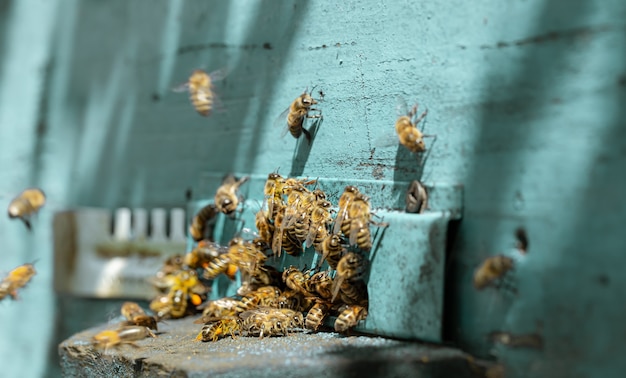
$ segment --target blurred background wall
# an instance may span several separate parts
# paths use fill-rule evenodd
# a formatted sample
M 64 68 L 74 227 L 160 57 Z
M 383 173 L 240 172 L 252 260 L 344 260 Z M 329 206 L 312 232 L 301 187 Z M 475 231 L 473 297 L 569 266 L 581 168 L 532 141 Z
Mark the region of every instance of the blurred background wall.
M 626 191 L 626 3 L 617 0 L 415 1 L 188 1 L 0 0 L 0 205 L 5 206 L 23 187 L 41 186 L 50 200 L 29 232 L 18 221 L 0 221 L 0 238 L 3 242 L 1 272 L 35 259 L 38 274 L 17 300 L 0 302 L 0 361 L 3 376 L 56 376 L 56 343 L 77 330 L 105 321 L 117 304 L 57 298 L 52 289 L 51 221 L 54 211 L 79 206 L 182 207 L 188 187 L 198 199 L 211 195 L 202 190 L 202 172 L 267 173 L 279 167 L 282 174 L 386 180 L 422 179 L 434 183 L 462 183 L 465 187 L 465 219 L 451 231 L 446 284 L 445 335 L 449 342 L 479 356 L 504 361 L 511 375 L 587 377 L 603 368 L 603 376 L 618 376 L 623 371 L 624 303 L 620 299 L 626 286 L 623 227 L 626 217 L 623 195 Z M 324 120 L 310 149 L 288 136 L 280 140 L 274 120 L 302 90 L 316 85 L 325 92 Z M 429 109 L 425 132 L 438 135 L 425 163 L 401 147 L 380 145 L 376 142 L 393 130 L 397 95 Z M 472 270 L 486 257 L 515 248 L 515 230 L 521 226 L 529 236 L 529 251 L 515 268 L 515 291 L 496 290 L 476 291 L 471 285 Z M 230 74 L 217 87 L 225 110 L 205 119 L 194 112 L 186 95 L 170 91 L 198 67 L 211 71 L 225 66 Z M 496 347 L 486 335 L 495 330 L 541 333 L 544 343 L 542 351 Z

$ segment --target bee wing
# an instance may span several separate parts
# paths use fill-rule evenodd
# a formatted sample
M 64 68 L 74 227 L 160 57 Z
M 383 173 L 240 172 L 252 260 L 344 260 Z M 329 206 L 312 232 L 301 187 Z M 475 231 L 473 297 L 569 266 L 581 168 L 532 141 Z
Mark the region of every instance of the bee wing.
M 318 233 L 319 228 L 323 225 L 322 224 L 321 222 L 316 222 L 315 224 L 311 224 L 309 228 L 309 231 L 305 240 L 305 247 L 308 248 L 312 245 L 314 240 Z
M 209 75 L 210 77 L 212 82 L 215 81 L 219 81 L 224 79 L 229 74 L 229 70 L 228 67 L 223 67 L 219 69 L 214 71 L 212 71 Z
M 346 202 L 344 207 L 340 209 L 339 210 L 335 219 L 335 222 L 333 230 L 333 234 L 339 234 L 341 230 L 341 226 L 344 220 L 347 218 L 348 214 L 348 209 L 350 205 L 351 200 L 349 198 Z
M 408 106 L 405 100 L 402 96 L 398 96 L 396 97 L 395 106 L 395 112 L 397 117 L 405 116 L 409 114 Z
M 283 127 L 283 129 L 281 133 L 281 138 L 282 138 L 287 134 L 288 130 L 287 117 L 289 113 L 290 107 L 288 107 L 283 111 L 282 111 L 280 115 L 275 119 L 273 123 L 273 127 L 277 128 L 279 127 Z
M 187 82 L 182 83 L 178 84 L 170 89 L 174 92 L 180 93 L 181 92 L 185 92 L 189 91 L 189 85 L 190 84 Z

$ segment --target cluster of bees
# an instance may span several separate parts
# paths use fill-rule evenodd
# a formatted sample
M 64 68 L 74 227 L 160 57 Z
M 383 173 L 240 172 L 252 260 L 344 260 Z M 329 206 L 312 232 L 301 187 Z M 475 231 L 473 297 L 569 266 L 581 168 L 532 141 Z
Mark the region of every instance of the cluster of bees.
M 37 188 L 30 188 L 24 190 L 9 203 L 8 210 L 8 215 L 10 219 L 20 219 L 26 226 L 31 231 L 31 218 L 43 207 L 46 202 L 46 197 L 43 191 Z M 15 268 L 8 273 L 0 282 L 0 301 L 8 297 L 14 300 L 18 299 L 18 291 L 29 283 L 36 273 L 33 263 L 26 263 Z
M 382 227 L 387 225 L 373 221 L 369 197 L 353 186 L 347 186 L 339 199 L 336 209 L 322 190 L 309 188 L 317 181 L 282 177 L 277 173 L 270 173 L 264 187 L 264 202 L 255 217 L 256 230 L 251 238 L 235 236 L 227 246 L 213 242 L 211 223 L 220 212 L 232 217 L 242 200 L 237 190 L 247 179 L 227 176 L 217 191 L 213 202 L 199 210 L 190 222 L 189 233 L 198 244 L 191 252 L 168 259 L 153 280 L 154 286 L 164 291 L 150 303 L 151 310 L 155 312 L 157 319 L 182 317 L 202 311 L 202 317 L 195 321 L 203 326 L 196 339 L 204 341 L 214 341 L 226 336 L 284 336 L 292 332 L 305 330 L 318 331 L 327 317 L 335 315 L 334 330 L 345 333 L 366 318 L 368 305 L 367 287 L 363 279 L 367 268 L 367 255 L 372 247 L 371 225 Z M 286 254 L 299 256 L 312 248 L 319 256 L 319 264 L 304 270 L 291 266 L 281 271 L 270 265 L 270 259 Z M 241 282 L 236 296 L 204 302 L 209 290 L 208 283 L 223 274 L 233 280 L 238 272 Z M 327 262 L 328 270 L 321 270 L 323 262 Z

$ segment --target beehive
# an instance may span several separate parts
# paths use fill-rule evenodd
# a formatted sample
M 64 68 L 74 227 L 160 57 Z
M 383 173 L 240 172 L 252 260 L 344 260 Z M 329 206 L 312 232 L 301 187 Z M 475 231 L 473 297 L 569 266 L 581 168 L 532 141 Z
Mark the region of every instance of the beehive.
M 552 2 L 536 0 L 497 5 L 490 2 L 284 2 L 239 0 L 230 2 L 176 1 L 152 3 L 128 2 L 5 2 L 0 9 L 3 26 L 0 107 L 3 176 L 2 195 L 34 185 L 45 187 L 51 201 L 30 235 L 16 222 L 0 229 L 7 251 L 3 271 L 39 257 L 38 274 L 21 301 L 0 312 L 0 322 L 8 336 L 2 341 L 7 376 L 37 375 L 44 371 L 49 339 L 53 339 L 55 304 L 52 288 L 51 213 L 77 207 L 166 209 L 184 206 L 184 193 L 189 186 L 199 201 L 211 198 L 211 188 L 198 182 L 204 172 L 210 178 L 233 172 L 260 177 L 279 168 L 284 175 L 316 177 L 332 181 L 403 185 L 420 176 L 432 188 L 462 188 L 462 220 L 448 224 L 442 281 L 441 339 L 478 356 L 504 363 L 508 376 L 552 376 L 621 375 L 622 305 L 620 301 L 624 242 L 620 232 L 624 221 L 624 153 L 625 33 L 623 4 L 597 1 Z M 438 135 L 425 162 L 400 147 L 376 147 L 376 140 L 394 127 L 396 95 L 430 109 L 424 125 L 426 132 Z M 324 90 L 323 118 L 311 147 L 289 138 L 280 139 L 272 121 L 305 88 L 315 85 Z M 197 68 L 216 69 L 227 66 L 231 72 L 219 88 L 226 110 L 206 119 L 193 112 L 186 96 L 169 91 Z M 471 284 L 474 271 L 485 258 L 498 254 L 516 258 L 516 265 L 505 285 L 478 290 Z M 515 347 L 492 333 L 541 334 L 542 349 Z M 516 230 L 523 228 L 529 239 L 527 254 L 518 252 Z M 75 324 L 85 318 L 67 310 L 57 320 Z M 376 206 L 396 206 L 398 197 L 382 198 Z M 102 321 L 107 316 L 100 311 L 91 318 Z

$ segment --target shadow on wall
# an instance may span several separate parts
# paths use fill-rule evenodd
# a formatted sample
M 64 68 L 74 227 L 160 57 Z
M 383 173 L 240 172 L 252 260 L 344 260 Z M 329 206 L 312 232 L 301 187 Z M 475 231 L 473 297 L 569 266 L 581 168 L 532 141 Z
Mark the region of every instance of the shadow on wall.
M 307 3 L 264 1 L 244 9 L 238 2 L 209 2 L 172 2 L 155 7 L 136 3 L 100 4 L 96 2 L 77 2 L 78 14 L 69 61 L 73 69 L 68 85 L 72 88 L 64 105 L 76 115 L 75 138 L 71 171 L 73 193 L 69 197 L 75 204 L 106 207 L 147 205 L 174 206 L 183 202 L 185 188 L 198 181 L 200 172 L 251 171 L 263 125 L 269 124 L 267 109 L 300 19 L 306 10 Z M 203 68 L 209 72 L 221 68 L 228 69 L 228 76 L 215 87 L 224 106 L 225 112 L 216 111 L 208 119 L 198 115 L 189 103 L 188 95 L 170 92 L 170 88 L 186 80 L 195 68 Z M 169 28 L 178 38 L 171 37 L 164 28 Z M 167 14 L 172 12 L 178 14 L 174 21 Z M 107 30 L 107 33 L 95 33 L 91 30 Z
M 624 6 L 599 18 L 614 18 L 600 24 L 596 13 L 603 12 L 585 1 L 563 2 L 546 0 L 534 25 L 529 25 L 527 38 L 511 41 L 495 41 L 484 49 L 486 61 L 490 62 L 482 88 L 490 88 L 481 99 L 482 117 L 475 122 L 478 128 L 473 165 L 466 178 L 465 215 L 448 258 L 444 328 L 444 338 L 482 356 L 493 354 L 502 359 L 510 370 L 519 374 L 533 364 L 543 373 L 592 367 L 602 354 L 609 360 L 620 360 L 614 353 L 622 350 L 617 337 L 625 332 L 617 315 L 626 311 L 623 304 L 611 301 L 626 281 L 616 267 L 624 265 L 623 255 L 614 253 L 626 249 L 620 233 L 626 212 L 621 198 L 626 188 L 626 178 L 621 174 L 626 163 L 626 131 L 623 105 L 626 99 L 626 58 L 623 17 L 626 11 Z M 513 253 L 515 228 L 526 227 L 530 240 L 530 251 L 515 268 L 519 291 L 512 299 L 496 288 L 477 292 L 471 285 L 472 272 L 485 257 L 501 253 Z M 504 350 L 493 349 L 486 337 L 489 332 L 502 329 L 521 333 L 542 330 L 546 348 L 543 352 L 527 354 L 514 349 Z
M 303 2 L 266 0 L 245 8 L 237 1 L 184 2 L 176 1 L 153 4 L 129 2 L 109 3 L 90 1 L 69 3 L 76 15 L 74 24 L 59 20 L 55 46 L 64 45 L 64 49 L 54 49 L 52 77 L 46 96 L 45 110 L 52 103 L 50 98 L 56 96 L 52 111 L 62 115 L 45 136 L 62 140 L 68 163 L 67 171 L 68 205 L 114 208 L 120 206 L 163 207 L 184 205 L 185 191 L 204 172 L 249 171 L 257 154 L 258 141 L 268 120 L 267 108 L 299 23 L 309 4 Z M 216 86 L 226 111 L 204 119 L 193 110 L 187 95 L 171 93 L 169 88 L 185 80 L 194 69 L 203 68 L 210 72 L 225 66 L 230 74 Z M 57 343 L 68 337 L 69 323 L 97 324 L 107 321 L 102 313 L 92 312 L 68 313 L 68 300 L 60 301 L 55 323 L 62 323 L 50 344 L 50 372 L 58 372 Z M 43 112 L 41 123 L 46 125 L 48 112 Z

